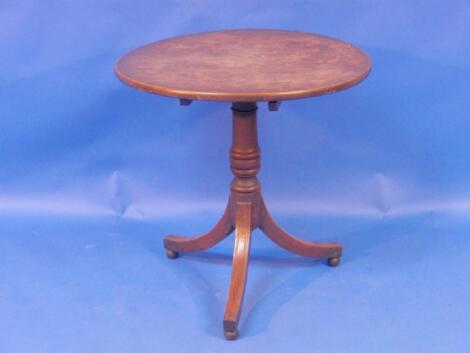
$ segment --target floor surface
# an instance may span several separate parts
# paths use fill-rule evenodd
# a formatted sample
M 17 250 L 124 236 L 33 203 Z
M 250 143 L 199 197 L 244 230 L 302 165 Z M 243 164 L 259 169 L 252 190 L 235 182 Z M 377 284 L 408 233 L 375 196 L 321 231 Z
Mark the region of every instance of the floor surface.
M 228 238 L 213 249 L 199 254 L 185 255 L 175 260 L 167 259 L 162 247 L 162 236 L 168 232 L 188 234 L 206 230 L 216 219 L 218 215 L 202 214 L 176 219 L 164 219 L 147 222 L 111 218 L 89 219 L 54 217 L 45 218 L 18 216 L 1 217 L 0 229 L 0 353 L 45 353 L 250 352 L 365 352 L 466 353 L 470 323 L 470 272 L 467 260 L 470 249 L 470 225 L 448 216 L 431 214 L 392 218 L 354 218 L 275 215 L 281 225 L 304 240 L 339 241 L 344 244 L 344 255 L 340 267 L 330 268 L 322 261 L 314 261 L 290 254 L 278 248 L 257 230 L 253 236 L 250 268 L 238 340 L 231 342 L 222 337 L 222 319 L 229 280 L 233 237 Z

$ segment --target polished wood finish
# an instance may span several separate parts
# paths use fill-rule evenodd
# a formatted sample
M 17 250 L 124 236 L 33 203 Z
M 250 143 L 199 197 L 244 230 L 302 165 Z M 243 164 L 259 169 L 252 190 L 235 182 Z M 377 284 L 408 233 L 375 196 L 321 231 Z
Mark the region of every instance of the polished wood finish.
M 243 301 L 249 261 L 251 234 L 254 229 L 259 228 L 275 243 L 288 251 L 306 257 L 326 259 L 329 266 L 338 266 L 343 248 L 337 243 L 319 243 L 302 240 L 291 235 L 278 226 L 269 213 L 262 197 L 260 183 L 257 177 L 260 167 L 260 149 L 258 145 L 256 112 L 258 101 L 267 101 L 270 112 L 278 110 L 282 100 L 292 99 L 327 94 L 353 86 L 365 78 L 370 71 L 371 63 L 367 55 L 356 47 L 343 41 L 308 33 L 280 30 L 228 30 L 183 36 L 152 43 L 131 52 L 119 60 L 115 67 L 116 74 L 125 83 L 136 88 L 158 94 L 178 98 L 181 105 L 187 106 L 194 100 L 232 101 L 233 121 L 232 145 L 230 151 L 230 168 L 234 175 L 231 185 L 228 203 L 222 217 L 210 231 L 195 237 L 167 236 L 164 240 L 167 256 L 174 260 L 182 252 L 195 252 L 210 248 L 235 231 L 232 273 L 223 323 L 224 334 L 227 339 L 235 339 L 238 334 L 238 322 Z
M 252 204 L 249 202 L 241 202 L 236 204 L 235 240 L 233 258 L 232 272 L 227 303 L 223 323 L 225 337 L 229 339 L 235 339 L 238 335 L 238 330 L 237 326 L 243 300 L 245 289 L 248 268 L 251 236 L 252 231 L 251 220 L 252 211 L 251 210 Z
M 231 191 L 228 204 L 221 219 L 212 230 L 204 234 L 193 238 L 189 237 L 168 236 L 163 240 L 169 258 L 176 258 L 180 252 L 196 252 L 209 248 L 225 238 L 230 233 L 235 229 L 235 242 L 233 258 L 232 273 L 227 302 L 223 323 L 224 334 L 227 339 L 235 339 L 238 334 L 237 326 L 244 295 L 248 266 L 251 234 L 254 229 L 259 228 L 272 240 L 281 247 L 293 253 L 306 257 L 327 259 L 329 265 L 334 266 L 338 265 L 342 250 L 340 243 L 320 243 L 304 241 L 289 234 L 277 225 L 270 215 L 263 200 L 257 175 L 260 169 L 260 150 L 257 138 L 256 103 L 234 103 L 232 107 L 233 113 L 233 140 L 230 152 L 230 166 L 234 176 L 231 185 Z
M 338 243 L 332 243 L 324 244 L 304 241 L 291 235 L 278 226 L 272 218 L 266 208 L 263 201 L 262 207 L 263 221 L 260 227 L 265 234 L 274 242 L 281 247 L 290 252 L 297 254 L 301 256 L 317 258 L 339 258 L 341 255 L 341 245 Z
M 231 218 L 231 213 L 232 205 L 230 202 L 223 215 L 216 225 L 208 232 L 195 237 L 179 237 L 168 235 L 164 240 L 164 245 L 166 249 L 170 249 L 177 254 L 166 254 L 171 258 L 176 258 L 178 252 L 192 252 L 205 250 L 213 246 L 222 240 L 232 232 L 233 228 Z
M 125 83 L 136 88 L 162 95 L 192 100 L 212 100 L 233 102 L 248 101 L 279 101 L 327 94 L 353 86 L 365 78 L 370 71 L 371 63 L 367 55 L 357 47 L 339 40 L 309 33 L 283 30 L 226 30 L 181 36 L 152 43 L 136 49 L 120 59 L 115 67 L 116 74 Z

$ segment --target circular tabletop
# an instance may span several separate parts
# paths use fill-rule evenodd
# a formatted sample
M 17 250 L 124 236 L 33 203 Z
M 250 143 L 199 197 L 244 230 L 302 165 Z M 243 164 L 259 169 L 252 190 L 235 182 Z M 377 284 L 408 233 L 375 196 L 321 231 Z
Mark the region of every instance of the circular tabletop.
M 346 42 L 323 36 L 301 32 L 281 30 L 226 30 L 181 36 L 155 42 L 136 49 L 125 55 L 116 63 L 115 70 L 117 76 L 125 83 L 133 87 L 161 95 L 191 100 L 208 100 L 238 102 L 277 101 L 315 96 L 331 93 L 353 86 L 366 78 L 371 68 L 371 62 L 368 56 L 358 48 Z

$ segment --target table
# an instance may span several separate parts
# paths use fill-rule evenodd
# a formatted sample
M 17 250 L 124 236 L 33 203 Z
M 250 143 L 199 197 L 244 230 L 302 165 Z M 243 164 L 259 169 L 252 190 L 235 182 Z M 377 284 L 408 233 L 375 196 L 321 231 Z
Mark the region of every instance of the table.
M 231 279 L 223 322 L 224 335 L 228 339 L 235 339 L 238 335 L 238 321 L 244 295 L 249 259 L 251 234 L 254 229 L 259 228 L 275 243 L 288 251 L 306 257 L 326 259 L 329 266 L 338 266 L 342 252 L 342 244 L 308 242 L 294 237 L 279 227 L 269 213 L 263 199 L 257 175 L 260 169 L 260 150 L 257 138 L 257 102 L 267 102 L 270 112 L 279 109 L 281 101 L 328 94 L 351 87 L 366 78 L 371 68 L 371 61 L 364 52 L 349 43 L 328 37 L 302 32 L 282 30 L 242 30 L 218 31 L 181 36 L 155 42 L 136 49 L 125 55 L 116 63 L 115 72 L 121 81 L 135 88 L 160 95 L 179 98 L 181 105 L 187 106 L 194 100 L 222 101 L 231 102 L 233 126 L 232 145 L 230 151 L 230 168 L 234 175 L 227 205 L 222 217 L 209 232 L 193 237 L 169 235 L 163 239 L 168 258 L 174 259 L 182 252 L 193 252 L 205 250 L 215 245 L 234 231 L 235 237 Z

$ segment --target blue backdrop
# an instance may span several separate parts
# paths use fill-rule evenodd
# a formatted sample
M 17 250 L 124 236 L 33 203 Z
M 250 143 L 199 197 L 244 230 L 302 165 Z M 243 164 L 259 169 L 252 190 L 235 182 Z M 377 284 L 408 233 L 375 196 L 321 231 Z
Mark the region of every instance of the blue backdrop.
M 470 249 L 470 124 L 468 102 L 470 91 L 470 3 L 466 1 L 359 0 L 355 1 L 203 1 L 94 0 L 56 1 L 0 1 L 0 290 L 0 352 L 58 352 L 79 341 L 83 344 L 66 348 L 67 352 L 163 352 L 204 351 L 243 351 L 250 347 L 269 352 L 296 351 L 466 352 L 464 328 L 469 326 L 470 275 L 465 260 Z M 334 271 L 285 254 L 260 237 L 256 241 L 240 341 L 223 342 L 220 326 L 230 266 L 231 239 L 222 244 L 217 252 L 168 263 L 160 249 L 162 236 L 169 232 L 195 233 L 209 227 L 223 210 L 231 177 L 228 167 L 231 122 L 229 104 L 197 102 L 183 109 L 176 100 L 143 93 L 124 86 L 114 76 L 113 65 L 120 56 L 141 44 L 176 35 L 225 28 L 284 28 L 324 34 L 352 42 L 367 52 L 373 61 L 372 75 L 357 87 L 333 95 L 283 103 L 279 112 L 268 112 L 265 103 L 259 109 L 259 137 L 263 155 L 260 177 L 267 204 L 287 228 L 311 240 L 340 240 L 346 244 L 344 265 Z

